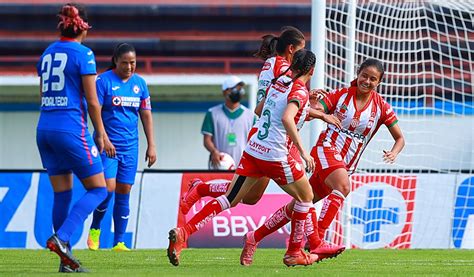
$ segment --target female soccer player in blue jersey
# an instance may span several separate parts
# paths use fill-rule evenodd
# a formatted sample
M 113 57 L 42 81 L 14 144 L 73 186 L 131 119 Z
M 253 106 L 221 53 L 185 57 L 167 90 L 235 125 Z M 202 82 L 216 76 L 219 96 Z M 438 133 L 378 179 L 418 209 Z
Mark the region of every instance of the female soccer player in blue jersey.
M 131 188 L 135 180 L 138 161 L 138 115 L 140 115 L 148 145 L 146 152 L 146 159 L 149 167 L 156 162 L 156 153 L 153 135 L 153 125 L 149 92 L 144 79 L 135 73 L 136 63 L 136 52 L 132 44 L 122 43 L 115 47 L 112 59 L 112 65 L 108 71 L 99 75 L 97 79 L 96 84 L 99 101 L 102 106 L 102 115 L 106 131 L 113 145 L 112 147 L 106 147 L 102 157 L 108 192 L 108 196 L 95 210 L 87 242 L 89 249 L 96 251 L 99 247 L 100 225 L 114 191 L 115 191 L 115 199 L 113 212 L 114 228 L 114 234 L 113 251 L 127 251 L 131 250 L 125 245 L 124 237 L 129 217 L 129 200 Z
M 107 194 L 106 186 L 100 154 L 105 146 L 111 147 L 103 125 L 95 87 L 96 67 L 94 53 L 88 48 L 80 44 L 85 38 L 90 27 L 87 22 L 86 10 L 81 6 L 76 4 L 65 4 L 58 15 L 59 19 L 58 28 L 61 34 L 60 40 L 53 43 L 44 51 L 37 65 L 37 71 L 40 78 L 41 102 L 41 110 L 37 130 L 37 143 L 43 165 L 47 170 L 54 192 L 53 215 L 53 225 L 55 233 L 46 241 L 46 246 L 60 256 L 61 260 L 60 271 L 65 272 L 83 271 L 80 263 L 71 253 L 69 242 L 71 236 L 76 229 L 82 226 L 88 215 L 105 199 Z M 72 173 L 76 174 L 87 191 L 74 205 L 69 213 L 69 207 L 71 202 L 73 181 Z M 91 118 L 95 131 L 94 142 L 87 128 L 87 111 Z

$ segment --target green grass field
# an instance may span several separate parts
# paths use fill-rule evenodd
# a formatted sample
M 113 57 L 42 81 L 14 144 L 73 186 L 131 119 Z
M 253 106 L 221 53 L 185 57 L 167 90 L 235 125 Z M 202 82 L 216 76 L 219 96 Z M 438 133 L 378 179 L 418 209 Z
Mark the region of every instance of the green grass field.
M 335 259 L 328 260 L 306 267 L 287 267 L 282 263 L 283 249 L 259 249 L 256 254 L 254 264 L 250 267 L 244 267 L 239 264 L 240 249 L 184 249 L 180 266 L 176 267 L 169 264 L 165 250 L 137 250 L 127 253 L 117 253 L 107 250 L 93 252 L 86 250 L 75 250 L 75 254 L 88 269 L 95 275 L 133 276 L 191 275 L 207 276 L 240 275 L 244 274 L 252 276 L 263 275 L 316 275 L 325 274 L 346 276 L 402 275 L 474 276 L 474 251 L 462 250 L 348 250 Z M 41 275 L 57 276 L 58 265 L 59 261 L 56 255 L 46 250 L 0 250 L 0 276 Z

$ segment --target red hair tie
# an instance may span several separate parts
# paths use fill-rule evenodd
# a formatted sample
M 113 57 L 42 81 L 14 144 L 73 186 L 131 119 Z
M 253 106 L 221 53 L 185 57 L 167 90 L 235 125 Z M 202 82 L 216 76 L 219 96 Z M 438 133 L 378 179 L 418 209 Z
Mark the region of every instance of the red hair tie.
M 59 15 L 60 21 L 58 24 L 57 28 L 60 28 L 62 26 L 63 29 L 66 29 L 72 26 L 76 34 L 78 29 L 81 31 L 87 30 L 91 28 L 87 22 L 86 22 L 80 17 L 79 12 L 77 8 L 71 5 L 64 5 L 61 12 Z

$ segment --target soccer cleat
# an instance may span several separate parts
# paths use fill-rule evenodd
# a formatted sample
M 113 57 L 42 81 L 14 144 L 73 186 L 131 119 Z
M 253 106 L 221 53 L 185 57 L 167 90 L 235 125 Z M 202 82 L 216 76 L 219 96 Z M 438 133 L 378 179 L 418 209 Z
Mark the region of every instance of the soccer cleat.
M 69 248 L 68 247 L 68 243 L 62 241 L 54 234 L 47 240 L 46 244 L 47 248 L 59 255 L 61 262 L 64 266 L 67 266 L 73 270 L 74 270 L 78 269 L 81 265 L 79 261 L 73 256 Z
M 175 228 L 169 231 L 169 245 L 167 249 L 167 255 L 171 264 L 175 266 L 179 266 L 180 254 L 186 242 L 187 236 L 187 235 L 184 229 L 180 228 Z
M 87 241 L 87 243 L 89 250 L 93 250 L 94 251 L 99 249 L 100 243 L 99 238 L 100 240 L 100 229 L 92 229 L 94 228 L 90 229 Z
M 244 243 L 244 245 L 241 253 L 240 260 L 241 265 L 248 266 L 252 264 L 254 255 L 258 245 L 258 242 L 255 242 L 254 235 L 254 231 L 250 231 L 243 237 Z
M 118 242 L 112 249 L 113 251 L 120 252 L 122 251 L 123 252 L 131 251 L 125 244 L 124 242 Z
M 180 209 L 183 214 L 186 215 L 192 207 L 201 197 L 198 193 L 197 190 L 197 185 L 203 181 L 198 178 L 193 178 L 190 182 L 188 186 L 188 190 L 181 199 L 180 204 Z
M 312 253 L 308 253 L 306 252 L 302 249 L 301 248 L 298 252 L 292 253 L 286 253 L 283 259 L 283 263 L 287 266 L 293 266 L 302 265 L 306 266 L 312 264 L 318 260 L 318 255 Z
M 64 273 L 88 273 L 89 271 L 81 265 L 76 269 L 75 270 L 70 267 L 69 266 L 64 264 L 61 262 L 59 267 L 59 271 L 57 272 Z
M 319 246 L 316 249 L 310 250 L 310 253 L 318 255 L 318 259 L 317 262 L 318 262 L 325 259 L 335 258 L 345 250 L 345 246 L 337 245 L 332 245 L 329 243 L 323 240 Z

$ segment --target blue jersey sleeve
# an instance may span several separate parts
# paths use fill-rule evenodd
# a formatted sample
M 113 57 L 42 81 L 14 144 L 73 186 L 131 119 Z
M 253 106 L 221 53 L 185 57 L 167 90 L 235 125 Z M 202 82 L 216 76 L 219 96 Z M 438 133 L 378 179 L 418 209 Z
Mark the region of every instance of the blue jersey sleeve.
M 150 110 L 152 109 L 151 105 L 150 94 L 146 82 L 141 78 L 140 77 L 141 81 L 142 92 L 141 96 L 140 101 L 141 99 L 140 109 L 143 110 Z
M 92 50 L 91 50 L 87 48 L 85 50 L 84 57 L 78 60 L 78 62 L 80 66 L 80 74 L 83 75 L 95 75 L 97 71 L 96 72 L 96 67 L 95 56 Z
M 103 106 L 104 100 L 105 95 L 107 91 L 105 86 L 104 81 L 101 77 L 102 76 L 99 76 L 96 81 L 96 88 L 97 92 L 98 100 L 101 106 Z

